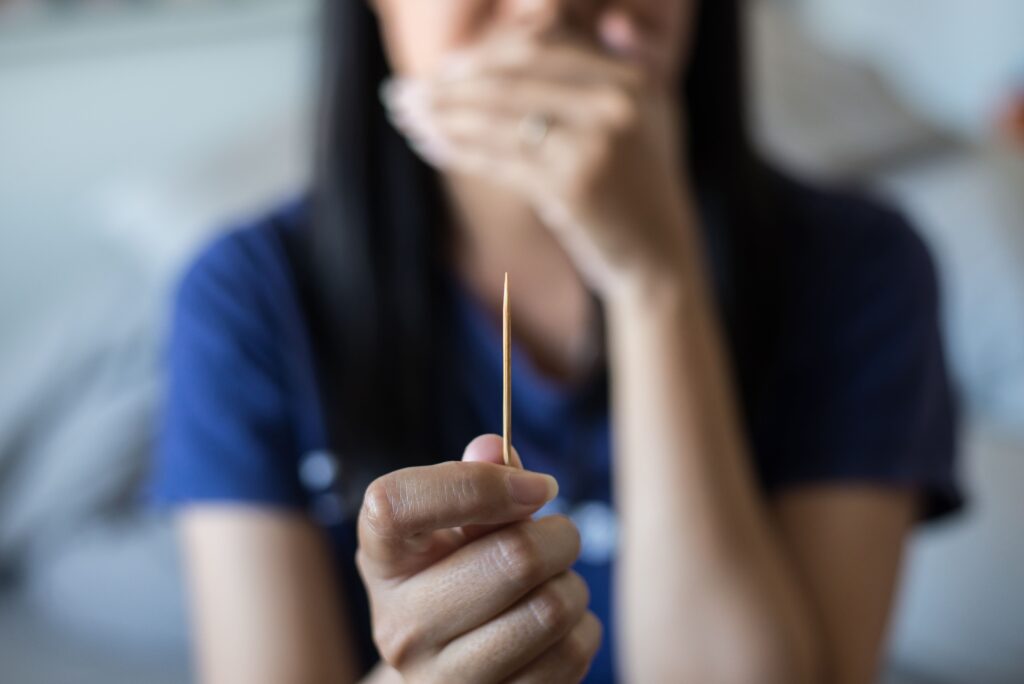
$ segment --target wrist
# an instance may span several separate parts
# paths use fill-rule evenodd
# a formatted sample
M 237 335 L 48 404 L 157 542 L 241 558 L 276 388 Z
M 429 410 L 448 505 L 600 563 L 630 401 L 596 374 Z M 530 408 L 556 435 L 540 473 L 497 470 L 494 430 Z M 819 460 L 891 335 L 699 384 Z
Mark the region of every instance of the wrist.
M 688 264 L 681 260 L 655 268 L 644 268 L 620 276 L 606 294 L 604 302 L 610 324 L 623 318 L 633 318 L 638 315 L 651 314 L 657 312 L 674 312 L 685 308 L 694 288 L 692 284 L 692 269 Z
M 651 232 L 660 238 L 647 245 L 642 258 L 635 259 L 616 274 L 605 293 L 605 303 L 608 308 L 630 309 L 636 306 L 677 306 L 694 287 L 694 280 L 703 277 L 701 263 L 703 258 L 697 214 L 688 192 L 675 197 L 666 210 L 659 212 L 656 221 L 659 225 Z
M 610 321 L 624 317 L 634 318 L 639 315 L 674 314 L 692 307 L 696 295 L 702 290 L 703 267 L 696 240 L 686 239 L 687 245 L 671 251 L 666 249 L 636 268 L 621 272 L 605 293 L 604 302 Z

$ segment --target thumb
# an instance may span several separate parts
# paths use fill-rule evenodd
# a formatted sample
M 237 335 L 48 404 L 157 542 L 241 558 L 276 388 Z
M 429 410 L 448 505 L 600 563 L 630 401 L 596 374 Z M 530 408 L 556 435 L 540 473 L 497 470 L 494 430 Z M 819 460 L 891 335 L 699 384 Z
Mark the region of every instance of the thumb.
M 465 450 L 462 458 L 462 462 L 485 462 L 504 465 L 503 452 L 503 440 L 499 435 L 489 434 L 480 436 L 471 441 Z M 511 459 L 510 466 L 523 469 L 522 462 L 514 446 L 511 451 Z
M 483 462 L 504 465 L 503 450 L 503 438 L 497 435 L 490 434 L 477 437 L 467 445 L 462 458 L 462 462 Z M 502 525 L 472 525 L 461 528 L 466 542 L 474 540 L 501 526 Z M 516 468 L 523 469 L 522 463 L 516 450 L 512 449 L 510 466 Z

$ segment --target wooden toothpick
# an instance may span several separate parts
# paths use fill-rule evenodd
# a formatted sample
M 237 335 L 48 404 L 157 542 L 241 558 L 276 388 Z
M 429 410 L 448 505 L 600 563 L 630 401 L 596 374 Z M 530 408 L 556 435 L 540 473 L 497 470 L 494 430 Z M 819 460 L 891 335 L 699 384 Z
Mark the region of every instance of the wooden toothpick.
M 503 435 L 503 455 L 504 463 L 507 467 L 512 463 L 511 452 L 511 329 L 509 299 L 508 275 L 506 271 L 504 282 L 503 307 Z

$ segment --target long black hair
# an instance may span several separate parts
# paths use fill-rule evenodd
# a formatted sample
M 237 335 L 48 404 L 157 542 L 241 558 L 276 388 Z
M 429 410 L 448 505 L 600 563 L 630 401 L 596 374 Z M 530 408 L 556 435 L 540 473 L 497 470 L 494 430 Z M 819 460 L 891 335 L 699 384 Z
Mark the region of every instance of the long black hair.
M 327 0 L 323 7 L 324 33 L 319 132 L 310 229 L 299 255 L 314 340 L 325 415 L 332 447 L 342 455 L 353 499 L 372 477 L 395 468 L 455 456 L 434 453 L 429 385 L 442 356 L 440 346 L 441 249 L 446 229 L 436 176 L 411 151 L 387 120 L 377 92 L 389 73 L 377 21 L 366 0 Z M 717 292 L 744 403 L 749 403 L 759 386 L 758 362 L 771 312 L 773 273 L 771 222 L 773 198 L 771 176 L 754 154 L 746 129 L 740 7 L 737 0 L 705 0 L 699 3 L 694 55 L 680 88 L 687 115 L 688 161 L 701 205 Z

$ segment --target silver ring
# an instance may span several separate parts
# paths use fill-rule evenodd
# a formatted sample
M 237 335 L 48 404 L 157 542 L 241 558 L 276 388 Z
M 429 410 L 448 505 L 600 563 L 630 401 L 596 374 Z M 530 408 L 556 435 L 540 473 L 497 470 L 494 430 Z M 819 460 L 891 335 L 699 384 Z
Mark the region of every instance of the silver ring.
M 534 112 L 523 117 L 520 123 L 519 130 L 519 136 L 524 145 L 532 149 L 536 149 L 541 147 L 549 136 L 552 126 L 552 122 L 549 116 L 538 112 Z

